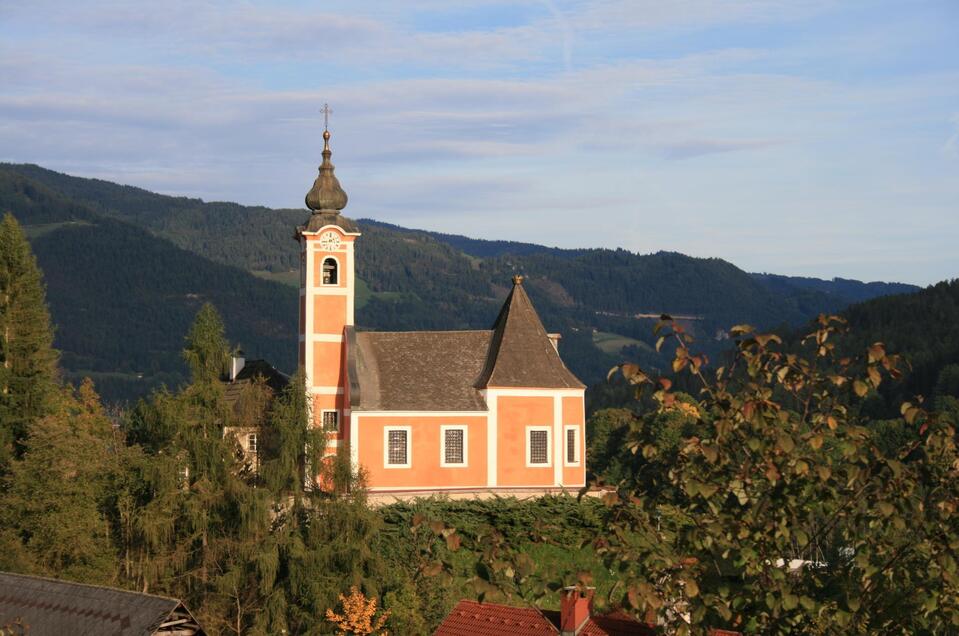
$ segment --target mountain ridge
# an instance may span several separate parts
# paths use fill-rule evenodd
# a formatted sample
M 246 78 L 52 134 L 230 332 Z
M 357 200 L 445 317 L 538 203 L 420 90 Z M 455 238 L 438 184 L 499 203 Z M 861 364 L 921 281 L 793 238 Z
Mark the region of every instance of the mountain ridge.
M 651 319 L 636 315 L 665 312 L 701 317 L 691 327 L 711 351 L 721 349 L 723 329 L 743 321 L 763 327 L 799 324 L 820 312 L 838 311 L 860 296 L 869 297 L 918 289 L 904 284 L 794 278 L 767 274 L 750 274 L 719 258 L 696 258 L 670 252 L 640 255 L 621 249 L 566 249 L 512 241 L 492 241 L 406 228 L 363 218 L 362 249 L 357 249 L 357 323 L 360 328 L 385 330 L 489 328 L 507 292 L 514 272 L 527 275 L 527 289 L 548 330 L 563 332 L 562 352 L 572 370 L 589 384 L 603 378 L 609 367 L 629 357 L 652 367 L 663 363 L 652 347 Z M 169 310 L 176 316 L 165 329 L 177 329 L 192 304 L 181 298 L 193 274 L 198 297 L 216 299 L 227 307 L 224 317 L 248 351 L 258 348 L 282 369 L 291 370 L 296 338 L 295 286 L 298 252 L 292 229 L 307 218 L 309 211 L 269 208 L 162 195 L 144 189 L 66 175 L 28 164 L 0 164 L 0 209 L 12 211 L 29 228 L 42 268 L 57 267 L 50 299 L 55 321 L 62 326 L 66 362 L 85 356 L 103 367 L 118 356 L 100 356 L 91 344 L 115 329 L 116 313 L 88 319 L 63 302 L 88 292 L 108 306 L 122 304 L 108 295 L 144 298 L 142 286 L 157 291 L 147 301 L 123 305 L 133 321 L 140 313 Z M 155 275 L 155 269 L 137 262 L 130 250 L 110 249 L 94 227 L 155 256 L 157 266 L 170 271 L 169 281 Z M 183 376 L 174 339 L 158 333 L 163 368 L 154 372 Z M 106 254 L 113 250 L 125 259 L 122 272 L 111 271 Z M 67 255 L 85 264 L 84 277 L 64 263 Z M 129 348 L 134 359 L 147 361 L 148 345 Z M 160 302 L 163 293 L 173 299 L 169 307 Z M 280 314 L 288 302 L 292 306 L 288 316 Z M 231 297 L 249 297 L 245 306 Z M 64 363 L 73 372 L 85 369 Z

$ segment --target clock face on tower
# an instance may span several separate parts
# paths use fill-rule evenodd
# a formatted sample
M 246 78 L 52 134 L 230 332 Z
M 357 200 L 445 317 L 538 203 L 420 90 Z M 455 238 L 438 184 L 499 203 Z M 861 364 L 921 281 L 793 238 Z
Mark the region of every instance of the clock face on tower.
M 321 235 L 319 241 L 320 247 L 327 251 L 332 251 L 338 249 L 341 243 L 341 239 L 337 233 L 333 231 L 327 231 Z

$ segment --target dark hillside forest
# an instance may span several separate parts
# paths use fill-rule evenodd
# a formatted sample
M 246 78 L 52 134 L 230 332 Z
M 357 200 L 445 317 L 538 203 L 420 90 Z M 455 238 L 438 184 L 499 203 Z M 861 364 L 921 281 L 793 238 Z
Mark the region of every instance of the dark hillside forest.
M 852 356 L 880 341 L 887 351 L 903 356 L 902 378 L 885 382 L 864 401 L 862 407 L 868 416 L 878 419 L 896 418 L 899 414 L 898 405 L 905 401 L 921 398 L 942 408 L 947 406 L 941 401 L 958 400 L 951 408 L 959 408 L 959 278 L 936 284 L 916 292 L 886 296 L 851 305 L 839 314 L 846 322 L 843 330 L 849 332 L 837 343 L 842 354 Z M 591 396 L 589 411 L 618 407 L 640 408 L 640 404 L 633 400 L 633 387 L 614 378 L 612 382 L 596 385 Z M 801 326 L 780 330 L 779 334 L 791 351 L 800 351 L 801 340 L 815 329 L 815 320 Z M 697 382 L 685 372 L 670 376 L 675 386 L 692 394 L 698 391 Z
M 185 332 L 203 302 L 213 302 L 228 318 L 228 335 L 252 356 L 263 356 L 290 370 L 295 362 L 296 296 L 288 287 L 259 279 L 245 271 L 212 262 L 132 225 L 96 213 L 84 205 L 75 203 L 37 183 L 0 170 L 0 208 L 12 210 L 25 227 L 44 274 L 48 301 L 57 326 L 56 345 L 62 352 L 61 362 L 69 379 L 92 377 L 104 395 L 113 399 L 143 395 L 160 383 L 175 387 L 186 378 L 181 352 Z
M 883 342 L 889 351 L 901 353 L 910 366 L 902 380 L 881 386 L 874 402 L 870 406 L 876 416 L 895 417 L 898 403 L 919 395 L 929 398 L 959 398 L 959 279 L 941 282 L 915 293 L 879 298 L 852 306 L 842 313 L 848 321 L 851 336 L 847 339 L 849 352 L 861 349 L 874 342 Z
M 106 400 L 134 398 L 163 382 L 174 387 L 185 378 L 177 336 L 201 302 L 209 299 L 224 313 L 229 337 L 252 356 L 265 357 L 288 373 L 294 367 L 296 252 L 292 229 L 306 219 L 307 210 L 280 210 L 156 194 L 139 188 L 65 175 L 32 165 L 0 164 L 0 209 L 12 211 L 24 225 L 47 277 L 49 302 L 58 328 L 56 345 L 64 351 L 63 364 L 72 378 L 92 371 Z M 521 272 L 528 277 L 527 288 L 548 330 L 562 332 L 561 350 L 570 368 L 589 385 L 602 380 L 610 367 L 626 358 L 657 369 L 664 359 L 654 351 L 651 331 L 654 320 L 637 314 L 689 316 L 685 323 L 708 353 L 716 354 L 726 346 L 724 329 L 743 321 L 765 327 L 798 325 L 821 312 L 834 312 L 863 297 L 913 290 L 912 286 L 748 274 L 722 259 L 705 259 L 664 252 L 642 256 L 622 249 L 561 249 L 508 241 L 487 241 L 408 229 L 363 219 L 361 249 L 357 249 L 357 320 L 359 328 L 384 330 L 489 328 L 507 292 L 510 275 Z

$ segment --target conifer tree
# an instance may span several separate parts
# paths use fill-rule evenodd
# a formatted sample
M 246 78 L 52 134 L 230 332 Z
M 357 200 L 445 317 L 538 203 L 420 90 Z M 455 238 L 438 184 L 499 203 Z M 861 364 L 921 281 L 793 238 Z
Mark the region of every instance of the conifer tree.
M 385 565 L 377 549 L 377 533 L 381 523 L 377 514 L 368 508 L 361 478 L 352 469 L 348 444 L 342 444 L 334 458 L 323 458 L 326 445 L 325 432 L 310 425 L 310 413 L 302 368 L 291 380 L 286 390 L 274 403 L 268 430 L 268 458 L 263 464 L 264 480 L 274 499 L 277 516 L 271 538 L 262 548 L 260 567 L 260 585 L 267 609 L 257 626 L 267 633 L 311 633 L 329 628 L 324 622 L 325 610 L 336 607 L 339 594 L 357 585 L 370 597 L 380 597 L 380 584 L 387 576 Z
M 126 540 L 134 578 L 141 589 L 151 588 L 186 599 L 203 623 L 220 632 L 244 633 L 262 608 L 256 581 L 263 543 L 267 540 L 270 528 L 269 492 L 255 487 L 247 478 L 244 461 L 227 430 L 237 424 L 232 410 L 226 406 L 221 377 L 229 352 L 222 321 L 214 308 L 208 304 L 202 307 L 187 337 L 184 355 L 192 371 L 192 382 L 175 395 L 163 390 L 137 406 L 130 420 L 130 439 L 143 447 L 143 457 L 138 470 L 142 480 Z
M 116 581 L 116 556 L 112 538 L 109 512 L 125 446 L 103 411 L 91 381 L 87 378 L 76 391 L 66 389 L 56 411 L 35 422 L 23 444 L 23 458 L 13 462 L 6 480 L 7 491 L 3 499 L 6 515 L 5 523 L 22 541 L 21 559 L 25 555 L 29 569 L 36 573 L 90 583 L 109 584 Z M 26 564 L 22 561 L 13 566 L 23 568 Z
M 56 384 L 57 354 L 52 348 L 53 334 L 45 301 L 45 293 L 42 276 L 22 229 L 12 215 L 7 213 L 0 222 L 0 472 L 12 456 L 20 456 L 31 423 L 50 412 L 57 393 Z

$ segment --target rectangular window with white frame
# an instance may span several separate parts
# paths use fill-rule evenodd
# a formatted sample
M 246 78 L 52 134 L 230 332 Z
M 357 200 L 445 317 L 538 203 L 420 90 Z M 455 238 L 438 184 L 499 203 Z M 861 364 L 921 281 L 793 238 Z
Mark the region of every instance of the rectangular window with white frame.
M 526 463 L 527 467 L 550 467 L 552 464 L 552 446 L 551 441 L 552 427 L 548 426 L 526 426 Z
M 393 426 L 384 428 L 384 468 L 411 468 L 411 428 L 408 426 Z
M 580 429 L 579 425 L 566 425 L 564 428 L 564 441 L 565 445 L 564 452 L 564 464 L 567 466 L 579 466 L 581 462 L 581 458 Z
M 468 463 L 468 442 L 467 427 L 464 425 L 441 425 L 440 430 L 441 439 L 440 458 L 440 465 L 445 468 L 456 467 L 467 467 Z
M 324 431 L 329 432 L 339 432 L 339 422 L 338 411 L 334 410 L 322 410 L 322 426 Z

